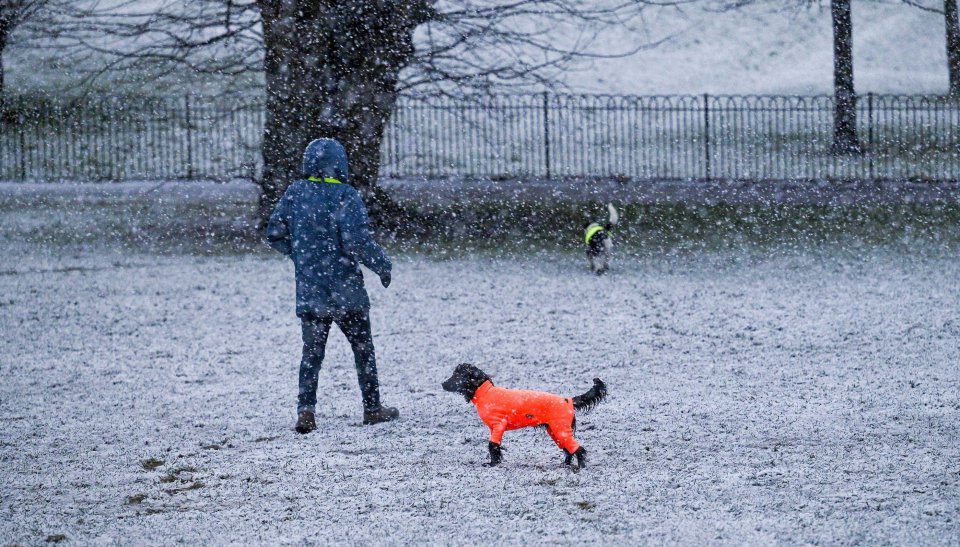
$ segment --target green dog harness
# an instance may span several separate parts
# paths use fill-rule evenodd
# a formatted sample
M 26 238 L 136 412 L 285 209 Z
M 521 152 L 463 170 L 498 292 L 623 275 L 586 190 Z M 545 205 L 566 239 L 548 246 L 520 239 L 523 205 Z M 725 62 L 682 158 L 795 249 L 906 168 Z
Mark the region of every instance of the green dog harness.
M 585 234 L 585 243 L 589 245 L 591 240 L 598 232 L 603 231 L 603 226 L 597 223 L 591 223 L 587 228 Z

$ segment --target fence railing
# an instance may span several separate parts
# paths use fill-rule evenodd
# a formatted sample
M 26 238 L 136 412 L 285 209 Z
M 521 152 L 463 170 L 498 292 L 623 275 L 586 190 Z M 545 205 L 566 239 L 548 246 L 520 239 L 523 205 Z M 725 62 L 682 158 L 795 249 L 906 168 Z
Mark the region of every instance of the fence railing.
M 862 95 L 858 101 L 858 134 L 864 153 L 856 155 L 835 155 L 830 152 L 833 134 L 833 99 L 827 96 L 621 96 L 542 94 L 471 97 L 401 97 L 388 126 L 381 149 L 382 175 L 392 177 L 420 176 L 431 177 L 620 177 L 638 180 L 674 179 L 823 180 L 911 179 L 938 181 L 960 180 L 960 102 L 940 96 Z M 261 102 L 191 98 L 157 99 L 122 97 L 94 99 L 41 99 L 20 97 L 5 99 L 0 117 L 0 180 L 118 180 L 257 177 L 262 169 L 260 152 L 264 115 Z

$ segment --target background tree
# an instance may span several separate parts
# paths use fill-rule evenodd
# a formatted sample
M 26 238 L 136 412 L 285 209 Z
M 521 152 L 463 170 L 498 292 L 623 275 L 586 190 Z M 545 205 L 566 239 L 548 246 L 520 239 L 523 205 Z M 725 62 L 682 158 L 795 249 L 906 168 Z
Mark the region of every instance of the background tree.
M 11 35 L 15 29 L 35 15 L 46 4 L 45 0 L 0 0 L 0 96 L 4 94 L 5 82 L 3 55 L 10 41 Z
M 72 0 L 61 11 L 59 46 L 67 51 L 96 53 L 109 59 L 98 72 L 136 72 L 135 68 L 180 67 L 202 74 L 229 75 L 255 74 L 262 78 L 266 104 L 260 213 L 262 219 L 300 170 L 300 156 L 306 143 L 320 135 L 341 139 L 350 154 L 354 185 L 363 193 L 374 216 L 392 205 L 377 185 L 382 135 L 401 91 L 428 87 L 438 92 L 463 94 L 473 90 L 502 86 L 539 87 L 554 83 L 560 70 L 578 58 L 606 55 L 610 44 L 597 41 L 604 32 L 615 27 L 629 27 L 647 5 L 664 6 L 665 2 L 647 4 L 638 0 L 320 0 L 183 0 L 162 3 L 146 11 L 129 1 Z M 614 53 L 627 55 L 649 44 L 643 44 Z
M 337 137 L 347 149 L 351 159 L 352 180 L 364 190 L 371 205 L 382 207 L 388 202 L 377 190 L 382 134 L 399 92 L 400 73 L 414 58 L 414 30 L 437 16 L 430 2 L 416 0 L 403 2 L 372 2 L 368 1 L 326 2 L 287 0 L 261 0 L 260 7 L 263 22 L 264 70 L 266 81 L 266 120 L 263 144 L 264 169 L 262 185 L 263 195 L 261 215 L 265 216 L 290 182 L 300 174 L 301 156 L 298 152 L 313 138 L 323 135 Z
M 834 82 L 835 111 L 834 116 L 834 136 L 831 151 L 836 154 L 851 154 L 860 153 L 861 149 L 857 135 L 856 120 L 856 95 L 854 85 L 852 23 L 850 0 L 831 0 L 831 13 L 833 32 Z
M 952 97 L 960 97 L 960 17 L 958 17 L 958 11 L 957 0 L 944 0 L 944 11 L 946 31 L 946 46 L 948 67 L 949 83 L 949 92 Z
M 905 4 L 925 11 L 944 15 L 945 20 L 947 61 L 949 88 L 948 94 L 954 97 L 960 97 L 960 21 L 958 17 L 958 11 L 957 0 L 943 0 L 943 9 L 936 9 L 930 0 L 902 0 Z
M 835 154 L 854 154 L 862 151 L 857 135 L 856 118 L 856 96 L 854 80 L 852 25 L 850 0 L 831 0 L 830 8 L 833 38 L 834 122 L 834 133 L 830 151 Z M 818 4 L 815 0 L 781 0 L 770 3 L 776 11 L 795 10 Z M 725 10 L 740 9 L 761 4 L 759 0 L 719 0 L 721 8 Z M 903 0 L 908 3 L 914 0 Z

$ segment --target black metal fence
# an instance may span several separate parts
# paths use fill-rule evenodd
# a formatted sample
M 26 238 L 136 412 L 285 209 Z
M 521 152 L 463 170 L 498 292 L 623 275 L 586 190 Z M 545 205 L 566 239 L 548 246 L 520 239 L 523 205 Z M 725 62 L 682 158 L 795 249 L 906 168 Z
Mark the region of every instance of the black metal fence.
M 619 177 L 641 180 L 671 179 L 830 180 L 911 179 L 941 181 L 960 179 L 960 101 L 934 96 L 863 95 L 858 100 L 858 131 L 864 154 L 841 156 L 830 154 L 833 128 L 833 99 L 826 96 L 646 96 L 555 95 L 541 94 L 470 97 L 402 97 L 393 113 L 382 147 L 382 175 L 392 177 L 420 176 L 559 177 Z M 261 169 L 260 145 L 264 116 L 261 102 L 194 98 L 164 99 L 121 97 L 102 99 L 41 99 L 7 98 L 0 119 L 0 180 L 123 180 L 256 177 Z

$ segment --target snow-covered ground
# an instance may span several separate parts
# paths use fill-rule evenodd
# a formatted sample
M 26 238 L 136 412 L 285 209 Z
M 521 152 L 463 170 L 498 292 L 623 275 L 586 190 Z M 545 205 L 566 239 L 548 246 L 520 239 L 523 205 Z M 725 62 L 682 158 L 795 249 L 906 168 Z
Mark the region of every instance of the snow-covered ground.
M 404 413 L 399 423 L 363 428 L 351 355 L 342 335 L 332 334 L 321 382 L 320 430 L 303 438 L 292 431 L 299 343 L 290 264 L 268 253 L 211 256 L 116 247 L 92 210 L 111 201 L 83 191 L 75 205 L 49 198 L 19 205 L 6 190 L 0 201 L 0 534 L 4 543 L 36 543 L 61 536 L 76 543 L 277 543 L 541 543 L 837 543 L 950 544 L 960 536 L 960 261 L 954 251 L 840 245 L 667 253 L 639 250 L 619 255 L 608 278 L 590 276 L 579 253 L 495 254 L 398 255 L 391 289 L 369 283 L 384 399 Z M 473 361 L 505 386 L 578 394 L 598 375 L 610 385 L 610 400 L 579 420 L 578 438 L 590 452 L 592 466 L 578 475 L 560 467 L 560 454 L 543 432 L 508 432 L 503 467 L 485 469 L 486 433 L 473 408 L 438 386 L 456 363 Z M 142 217 L 123 222 L 150 222 L 146 193 Z

